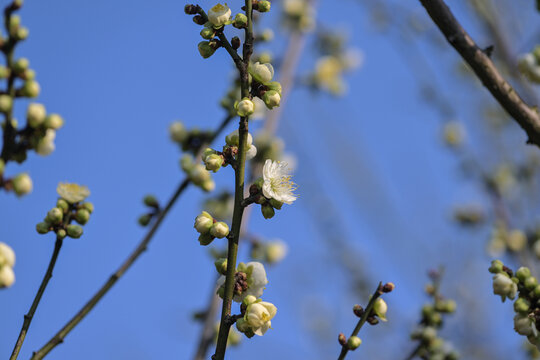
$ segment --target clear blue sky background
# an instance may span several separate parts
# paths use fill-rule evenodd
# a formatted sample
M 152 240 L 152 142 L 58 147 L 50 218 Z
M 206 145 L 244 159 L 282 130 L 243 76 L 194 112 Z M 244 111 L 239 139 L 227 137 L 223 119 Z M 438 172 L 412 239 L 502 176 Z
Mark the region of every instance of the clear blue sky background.
M 288 241 L 290 253 L 284 263 L 268 271 L 270 283 L 263 296 L 279 308 L 272 330 L 231 350 L 228 358 L 243 359 L 256 353 L 258 359 L 295 358 L 326 359 L 338 356 L 337 332 L 350 333 L 355 323 L 350 307 L 368 301 L 349 291 L 349 276 L 340 268 L 311 215 L 321 209 L 318 190 L 311 185 L 314 176 L 338 210 L 348 242 L 372 287 L 380 280 L 396 282 L 397 291 L 388 296 L 390 322 L 363 330 L 364 346 L 350 358 L 378 352 L 377 358 L 394 359 L 413 348 L 408 339 L 425 298 L 422 292 L 426 270 L 444 264 L 449 274 L 442 291 L 457 298 L 461 312 L 447 324 L 446 335 L 457 345 L 466 338 L 500 342 L 489 347 L 498 359 L 509 359 L 522 340 L 511 329 L 512 308 L 491 295 L 488 267 L 490 259 L 483 253 L 487 231 L 468 232 L 457 230 L 450 221 L 450 207 L 464 200 L 483 200 L 474 187 L 461 178 L 455 157 L 440 145 L 439 115 L 419 98 L 418 80 L 405 62 L 402 49 L 372 27 L 364 7 L 350 0 L 339 3 L 347 10 L 342 13 L 334 1 L 321 1 L 319 12 L 320 23 L 348 31 L 351 45 L 362 49 L 366 56 L 364 67 L 347 78 L 350 93 L 340 100 L 301 89 L 294 91 L 285 110 L 280 133 L 300 161 L 296 177 L 301 197 L 293 206 L 286 206 L 269 222 L 255 215 L 250 228 L 268 238 L 278 237 Z M 96 209 L 80 240 L 66 239 L 55 272 L 34 319 L 20 358 L 25 360 L 68 320 L 108 277 L 136 245 L 144 233 L 135 220 L 144 210 L 140 200 L 145 193 L 154 193 L 164 202 L 184 176 L 178 166 L 179 150 L 168 140 L 167 127 L 172 120 L 181 119 L 190 126 L 213 127 L 223 118 L 217 102 L 227 87 L 231 66 L 224 50 L 204 62 L 198 54 L 199 30 L 183 12 L 184 1 L 70 1 L 27 1 L 21 14 L 23 23 L 30 28 L 30 38 L 19 49 L 17 55 L 28 57 L 42 87 L 39 101 L 65 118 L 66 126 L 57 133 L 57 150 L 45 159 L 32 154 L 22 166 L 9 165 L 7 175 L 27 170 L 35 181 L 32 195 L 17 200 L 13 195 L 0 192 L 0 240 L 11 245 L 17 253 L 16 285 L 0 294 L 0 358 L 7 358 L 52 252 L 54 235 L 39 236 L 33 228 L 56 202 L 56 185 L 61 180 L 89 185 Z M 49 359 L 189 359 L 200 329 L 190 316 L 206 304 L 214 272 L 207 250 L 199 246 L 192 223 L 200 208 L 201 192 L 191 187 L 172 211 L 146 253 L 86 319 L 50 354 Z M 451 81 L 457 56 L 444 45 L 426 54 L 437 70 L 435 82 L 451 95 L 458 113 L 473 120 L 474 105 L 466 99 L 482 91 L 470 78 L 459 87 Z M 465 323 L 466 310 L 493 314 L 489 329 Z M 230 168 L 217 174 L 218 189 L 230 183 Z M 305 73 L 314 65 L 311 51 L 302 58 L 300 69 Z M 284 34 L 277 31 L 275 51 L 286 48 Z M 16 116 L 23 120 L 26 107 L 18 103 Z M 276 14 L 269 14 L 266 24 L 275 26 Z M 410 2 L 420 15 L 425 15 L 417 2 Z M 230 7 L 239 9 L 241 1 L 229 1 Z M 429 49 L 420 39 L 419 51 Z M 465 15 L 462 20 L 469 26 L 473 21 Z M 199 4 L 207 8 L 214 2 L 204 1 Z M 472 298 L 477 300 L 475 309 L 467 300 Z

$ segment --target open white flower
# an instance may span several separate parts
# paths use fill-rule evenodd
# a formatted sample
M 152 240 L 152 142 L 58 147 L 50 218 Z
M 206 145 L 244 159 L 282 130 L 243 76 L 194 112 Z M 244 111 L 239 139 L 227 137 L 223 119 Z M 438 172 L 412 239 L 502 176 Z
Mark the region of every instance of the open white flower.
M 244 326 L 249 327 L 252 332 L 256 335 L 262 336 L 271 326 L 271 319 L 277 314 L 277 308 L 271 303 L 262 301 L 260 302 L 256 302 L 249 305 L 246 310 L 246 313 L 243 319 L 244 321 Z
M 263 168 L 263 183 L 262 190 L 265 197 L 274 199 L 283 203 L 290 204 L 297 199 L 297 196 L 292 192 L 297 188 L 295 183 L 291 181 L 291 177 L 288 173 L 287 163 L 283 162 L 274 161 L 267 159 Z
M 221 4 L 219 3 L 214 6 L 208 11 L 208 19 L 213 25 L 218 27 L 223 25 L 230 19 L 231 13 L 231 9 L 225 4 Z
M 80 202 L 86 199 L 90 194 L 88 187 L 79 185 L 74 183 L 59 183 L 57 187 L 57 192 L 59 196 L 70 203 L 75 203 Z

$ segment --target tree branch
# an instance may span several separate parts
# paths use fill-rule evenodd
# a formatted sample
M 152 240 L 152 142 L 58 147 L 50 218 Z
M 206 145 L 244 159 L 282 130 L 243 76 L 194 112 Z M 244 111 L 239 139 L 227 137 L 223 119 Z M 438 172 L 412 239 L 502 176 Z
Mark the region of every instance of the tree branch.
M 498 102 L 516 121 L 525 131 L 528 137 L 527 143 L 540 147 L 540 115 L 537 109 L 528 105 L 502 76 L 489 57 L 473 40 L 456 19 L 443 0 L 419 0 L 427 11 L 429 15 L 444 35 L 449 43 L 455 48 L 462 57 L 471 67 L 477 76 Z

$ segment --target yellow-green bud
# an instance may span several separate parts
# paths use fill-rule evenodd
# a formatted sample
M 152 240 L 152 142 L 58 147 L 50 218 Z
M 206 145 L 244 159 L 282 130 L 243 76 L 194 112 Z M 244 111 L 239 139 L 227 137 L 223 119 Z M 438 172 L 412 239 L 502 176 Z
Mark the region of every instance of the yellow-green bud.
M 80 225 L 69 224 L 66 229 L 67 233 L 68 236 L 72 238 L 77 239 L 81 237 L 83 233 L 83 229 Z
M 378 298 L 375 302 L 373 309 L 374 313 L 378 316 L 380 320 L 385 321 L 387 321 L 386 316 L 386 312 L 387 314 L 388 307 L 386 303 L 382 298 Z
M 493 260 L 489 269 L 489 272 L 496 274 L 502 272 L 504 264 L 499 260 Z
M 237 115 L 243 117 L 249 116 L 250 115 L 254 113 L 255 107 L 254 103 L 248 98 L 245 98 L 236 104 Z
M 22 26 L 18 28 L 14 35 L 15 39 L 16 39 L 19 41 L 25 40 L 28 36 L 29 35 L 29 31 L 28 28 Z
M 258 2 L 257 10 L 262 13 L 270 11 L 271 5 L 272 4 L 268 1 L 264 0 Z
M 238 29 L 243 28 L 247 26 L 247 20 L 248 20 L 246 15 L 242 13 L 238 13 L 235 17 L 233 22 L 233 26 Z
M 47 214 L 46 221 L 52 224 L 57 224 L 61 222 L 63 218 L 63 212 L 60 208 L 56 207 L 54 208 L 52 208 Z
M 36 76 L 36 74 L 34 70 L 32 69 L 27 69 L 20 75 L 22 79 L 29 80 L 34 80 Z
M 3 288 L 12 286 L 15 280 L 15 276 L 12 267 L 8 266 L 2 266 L 4 267 L 0 267 L 0 288 Z
M 201 214 L 196 217 L 194 227 L 199 234 L 207 234 L 213 226 L 214 222 L 213 218 L 208 212 L 204 211 Z
M 282 87 L 280 83 L 276 81 L 273 81 L 266 84 L 268 90 L 272 90 L 277 91 L 281 96 L 282 91 Z
M 28 106 L 27 111 L 27 121 L 29 126 L 33 128 L 36 128 L 43 123 L 46 117 L 46 110 L 44 105 L 42 104 L 36 103 L 32 103 Z
M 12 182 L 13 186 L 13 189 L 17 196 L 22 196 L 27 194 L 31 192 L 33 188 L 33 184 L 31 179 L 29 175 L 26 173 L 22 173 L 13 178 Z
M 5 79 L 9 76 L 10 72 L 8 68 L 2 65 L 0 65 L 0 79 Z
M 173 142 L 180 143 L 184 142 L 187 138 L 188 137 L 188 133 L 184 125 L 181 121 L 174 121 L 169 127 L 169 134 L 170 138 Z
M 355 336 L 351 336 L 347 341 L 347 345 L 348 349 L 353 350 L 357 349 L 360 345 L 361 345 L 362 341 L 359 337 Z
M 217 154 L 211 154 L 206 157 L 205 160 L 206 169 L 210 171 L 216 172 L 220 169 L 223 164 L 224 160 L 223 157 Z
M 214 262 L 217 272 L 222 275 L 226 275 L 227 265 L 227 259 L 225 258 L 219 258 Z
M 531 273 L 529 268 L 525 267 L 520 267 L 516 272 L 516 276 L 519 280 L 520 282 L 524 282 L 526 279 L 527 278 L 531 276 Z
M 87 223 L 89 221 L 90 215 L 89 211 L 83 208 L 82 208 L 78 210 L 77 211 L 75 215 L 75 219 L 79 224 L 83 225 Z
M 201 56 L 206 59 L 207 58 L 208 58 L 214 54 L 216 50 L 212 47 L 208 41 L 200 41 L 198 45 L 198 49 Z
M 209 40 L 213 38 L 215 33 L 215 30 L 212 28 L 205 27 L 201 30 L 200 34 L 203 39 Z
M 538 282 L 536 278 L 532 276 L 526 278 L 524 282 L 525 288 L 528 290 L 533 290 L 538 284 Z
M 30 81 L 26 81 L 22 89 L 22 94 L 27 97 L 32 98 L 39 96 L 40 92 L 40 84 L 33 80 L 28 80 Z
M 262 214 L 265 219 L 269 219 L 273 218 L 275 214 L 275 210 L 274 209 L 271 205 L 267 204 L 263 204 L 262 206 L 261 204 L 261 210 Z
M 280 210 L 282 207 L 283 203 L 279 201 L 272 198 L 272 199 L 269 200 L 270 205 L 274 208 L 278 210 Z
M 144 204 L 149 207 L 159 208 L 159 203 L 157 199 L 152 195 L 146 195 L 143 200 Z
M 29 66 L 29 60 L 26 58 L 20 58 L 16 60 L 12 68 L 15 74 L 20 74 L 26 70 Z
M 247 295 L 242 301 L 244 305 L 249 306 L 251 304 L 256 302 L 257 300 L 257 298 L 253 295 Z
M 89 202 L 86 202 L 80 205 L 85 209 L 91 214 L 92 214 L 94 210 L 94 206 L 93 203 Z
M 273 66 L 269 63 L 264 63 L 256 62 L 249 67 L 249 72 L 253 77 L 257 81 L 264 84 L 271 82 L 274 75 L 274 71 Z
M 526 313 L 529 311 L 530 305 L 529 301 L 524 298 L 518 298 L 514 303 L 514 310 L 517 312 L 522 313 Z
M 64 121 L 62 117 L 58 114 L 52 113 L 54 114 L 50 114 L 45 118 L 44 125 L 46 128 L 53 129 L 55 130 L 60 128 L 64 125 Z
M 215 182 L 211 179 L 205 181 L 200 185 L 203 191 L 208 192 L 213 191 L 215 188 Z
M 152 215 L 150 214 L 142 214 L 138 219 L 138 223 L 142 226 L 144 227 L 148 225 L 150 222 L 152 218 Z
M 8 245 L 6 243 L 0 242 L 0 267 L 5 266 L 13 267 L 15 264 L 16 258 L 14 250 Z
M 215 27 L 219 27 L 225 25 L 227 21 L 229 21 L 230 16 L 231 12 L 230 8 L 228 7 L 226 3 L 222 5 L 223 4 L 217 4 L 208 10 L 208 18 L 209 22 L 213 24 Z
M 56 202 L 56 207 L 61 209 L 64 213 L 65 212 L 69 209 L 69 205 L 68 202 L 63 199 L 58 199 L 57 204 Z
M 222 238 L 226 237 L 229 233 L 229 227 L 226 223 L 222 222 L 215 222 L 210 229 L 210 234 L 215 237 L 218 238 Z
M 200 234 L 199 238 L 198 238 L 200 245 L 205 246 L 209 245 L 214 239 L 214 237 L 208 233 L 206 234 Z
M 19 15 L 14 15 L 11 15 L 9 26 L 9 31 L 10 35 L 15 36 L 18 29 L 20 25 L 21 21 L 21 19 Z
M 51 230 L 50 225 L 49 223 L 45 222 L 41 222 L 36 225 L 36 231 L 40 234 L 45 234 L 49 232 Z
M 274 90 L 270 90 L 265 92 L 263 96 L 263 100 L 268 109 L 272 109 L 275 107 L 279 107 L 280 105 L 281 97 L 279 93 Z
M 67 235 L 66 231 L 64 229 L 60 229 L 55 233 L 57 234 L 57 238 L 62 239 L 64 239 Z
M 0 112 L 5 113 L 6 113 L 11 110 L 13 103 L 13 99 L 8 95 L 2 94 L 4 95 L 0 95 Z

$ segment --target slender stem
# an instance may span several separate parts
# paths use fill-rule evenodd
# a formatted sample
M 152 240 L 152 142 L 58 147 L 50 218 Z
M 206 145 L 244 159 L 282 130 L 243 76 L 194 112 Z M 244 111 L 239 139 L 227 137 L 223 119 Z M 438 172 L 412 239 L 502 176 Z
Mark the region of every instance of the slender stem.
M 357 324 L 350 336 L 357 336 L 359 332 L 369 316 L 374 306 L 376 301 L 382 293 L 381 288 L 383 283 L 379 283 L 377 290 L 373 294 L 369 302 Z M 347 344 L 343 344 L 338 360 L 344 360 L 349 350 Z
M 237 167 L 235 170 L 235 199 L 231 231 L 228 242 L 227 268 L 221 318 L 216 349 L 213 359 L 218 360 L 223 360 L 225 356 L 227 341 L 231 325 L 236 321 L 236 318 L 231 316 L 231 310 L 232 300 L 234 293 L 234 286 L 238 245 L 242 224 L 244 193 L 245 171 L 248 129 L 248 117 L 241 117 L 239 125 L 239 145 L 237 161 Z M 236 64 L 239 71 L 241 87 L 242 98 L 249 97 L 249 79 L 248 68 L 251 55 L 253 51 L 252 0 L 245 0 L 246 15 L 248 20 L 245 30 L 245 39 L 243 49 L 243 61 Z
M 130 255 L 122 264 L 117 271 L 113 273 L 107 281 L 92 297 L 79 311 L 79 312 L 70 319 L 61 330 L 56 333 L 44 346 L 34 353 L 31 359 L 36 360 L 42 359 L 53 349 L 58 345 L 62 343 L 64 339 L 86 316 L 108 292 L 113 286 L 146 250 L 149 243 L 165 218 L 182 193 L 190 185 L 190 181 L 187 177 L 179 185 L 172 196 L 157 217 L 154 223 L 138 245 Z M 222 122 L 209 141 L 213 141 L 232 119 L 232 117 L 228 115 Z M 203 144 L 199 149 L 205 148 L 206 144 Z
M 21 349 L 35 312 L 44 293 L 49 281 L 53 275 L 53 270 L 63 242 L 63 239 L 57 238 L 55 243 L 54 250 L 47 269 L 45 274 L 28 312 L 24 317 L 24 321 L 14 348 L 12 353 L 9 360 L 15 360 L 18 356 Z

